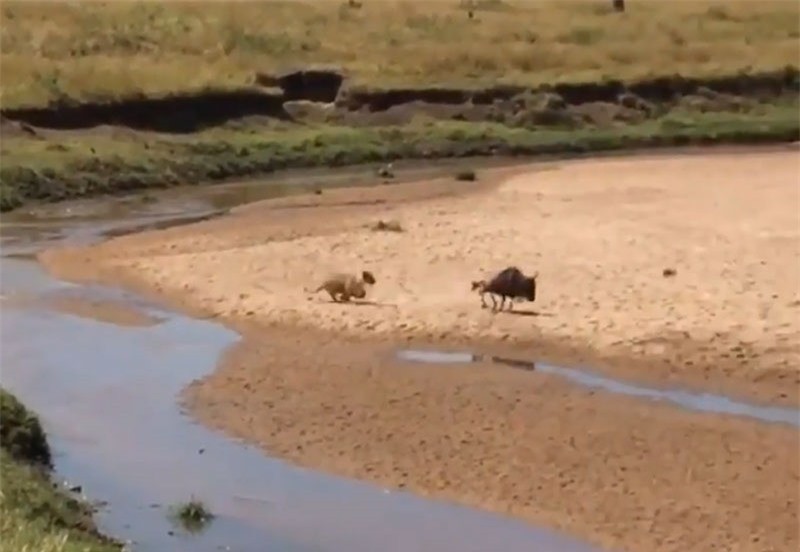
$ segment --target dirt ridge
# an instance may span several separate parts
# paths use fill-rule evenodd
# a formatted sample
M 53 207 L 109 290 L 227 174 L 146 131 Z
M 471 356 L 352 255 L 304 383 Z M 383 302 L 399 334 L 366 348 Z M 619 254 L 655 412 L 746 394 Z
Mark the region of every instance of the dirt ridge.
M 162 97 L 145 97 L 131 98 L 110 102 L 63 102 L 40 107 L 0 110 L 0 114 L 4 119 L 43 128 L 66 130 L 86 129 L 102 125 L 126 126 L 134 129 L 178 133 L 188 133 L 219 125 L 231 120 L 254 115 L 264 115 L 281 119 L 290 119 L 283 107 L 284 100 L 282 95 L 255 89 L 244 89 L 227 91 L 207 91 L 179 94 Z
M 181 93 L 159 97 L 136 97 L 104 102 L 85 102 L 63 101 L 44 106 L 0 109 L 0 115 L 3 119 L 42 128 L 70 130 L 86 129 L 102 125 L 126 126 L 134 129 L 176 133 L 189 133 L 250 116 L 266 116 L 284 120 L 292 120 L 284 105 L 287 101 L 335 102 L 337 108 L 349 111 L 384 111 L 395 106 L 417 102 L 442 105 L 488 105 L 526 93 L 547 93 L 559 95 L 567 105 L 579 105 L 595 102 L 621 102 L 625 95 L 632 95 L 643 101 L 662 103 L 706 89 L 718 94 L 728 94 L 765 99 L 800 91 L 800 70 L 790 65 L 782 70 L 732 75 L 705 79 L 668 76 L 627 83 L 617 80 L 585 83 L 544 85 L 539 87 L 500 85 L 481 89 L 451 88 L 444 87 L 369 89 L 356 86 L 350 87 L 335 78 L 335 71 L 319 75 L 306 70 L 272 78 L 257 75 L 257 80 L 264 85 L 280 87 L 270 89 L 253 87 L 231 90 L 209 90 Z
M 679 75 L 659 77 L 626 83 L 620 80 L 610 80 L 599 82 L 549 84 L 536 87 L 502 85 L 475 90 L 441 87 L 419 88 L 398 88 L 382 90 L 372 90 L 365 88 L 352 88 L 343 90 L 336 103 L 352 110 L 357 110 L 366 107 L 372 111 L 381 111 L 395 106 L 418 101 L 431 103 L 457 104 L 470 102 L 477 105 L 485 105 L 498 101 L 507 100 L 526 92 L 539 93 L 546 92 L 558 94 L 567 104 L 578 105 L 595 102 L 617 102 L 620 96 L 626 93 L 633 94 L 646 101 L 663 102 L 694 93 L 705 88 L 717 93 L 766 98 L 777 96 L 787 92 L 800 90 L 800 70 L 795 67 L 787 67 L 778 71 L 739 74 L 708 78 L 689 78 Z

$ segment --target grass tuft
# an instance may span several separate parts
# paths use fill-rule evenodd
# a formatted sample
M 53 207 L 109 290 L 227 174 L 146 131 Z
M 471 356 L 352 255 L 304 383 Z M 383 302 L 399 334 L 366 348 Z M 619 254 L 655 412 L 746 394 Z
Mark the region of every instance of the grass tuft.
M 474 170 L 463 170 L 455 173 L 455 179 L 459 181 L 475 181 L 477 178 L 476 174 Z
M 170 509 L 170 517 L 174 524 L 178 526 L 185 531 L 193 534 L 198 533 L 205 529 L 215 516 L 210 511 L 202 502 L 194 497 L 187 502 L 176 505 Z
M 389 232 L 404 232 L 403 228 L 399 221 L 393 220 L 383 221 L 385 220 L 380 220 L 371 226 L 372 231 Z
M 22 403 L 12 394 L 4 389 L 0 389 L 0 446 L 15 460 L 32 464 L 36 464 L 46 467 L 51 467 L 51 452 L 40 422 L 37 416 L 26 409 Z

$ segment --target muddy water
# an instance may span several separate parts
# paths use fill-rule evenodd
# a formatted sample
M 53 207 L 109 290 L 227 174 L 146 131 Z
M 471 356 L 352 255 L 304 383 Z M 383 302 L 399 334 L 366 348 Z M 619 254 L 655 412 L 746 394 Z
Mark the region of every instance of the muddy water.
M 402 349 L 397 352 L 397 357 L 403 360 L 436 364 L 463 364 L 475 362 L 490 362 L 530 371 L 534 370 L 564 378 L 580 386 L 634 397 L 667 402 L 685 409 L 701 412 L 725 414 L 755 419 L 762 422 L 785 424 L 800 428 L 800 408 L 765 406 L 738 401 L 726 396 L 707 393 L 697 393 L 681 389 L 659 388 L 645 386 L 599 375 L 589 370 L 563 367 L 524 359 L 515 359 L 489 355 L 476 354 L 472 352 L 449 352 L 433 350 Z
M 132 550 L 253 551 L 436 551 L 535 550 L 584 551 L 596 549 L 569 537 L 489 513 L 428 500 L 290 466 L 192 422 L 177 406 L 177 395 L 188 383 L 212 370 L 219 354 L 238 337 L 215 323 L 191 319 L 121 291 L 93 286 L 78 286 L 55 280 L 43 272 L 31 256 L 38 248 L 64 242 L 89 242 L 106 233 L 120 233 L 146 225 L 163 226 L 180 219 L 210 216 L 224 207 L 210 200 L 206 189 L 193 196 L 167 195 L 155 201 L 108 200 L 59 206 L 3 218 L 0 269 L 2 382 L 40 415 L 52 441 L 58 475 L 81 486 L 88 498 L 107 502 L 97 516 L 103 531 L 133 542 Z M 193 496 L 205 502 L 217 517 L 203 533 L 186 535 L 169 523 L 167 508 Z M 99 311 L 108 306 L 137 313 L 151 323 L 121 326 L 82 308 L 72 312 L 52 307 L 65 299 L 90 301 Z

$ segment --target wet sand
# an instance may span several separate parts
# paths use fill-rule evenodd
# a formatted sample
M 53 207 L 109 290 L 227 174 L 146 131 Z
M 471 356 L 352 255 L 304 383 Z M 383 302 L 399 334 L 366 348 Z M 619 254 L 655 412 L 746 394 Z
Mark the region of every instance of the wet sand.
M 261 444 L 268 451 L 310 466 L 486 507 L 575 532 L 597 543 L 629 550 L 783 550 L 797 547 L 798 431 L 727 417 L 684 412 L 669 406 L 587 392 L 543 376 L 490 367 L 403 365 L 375 351 L 399 343 L 477 343 L 568 363 L 584 361 L 604 371 L 643 380 L 676 383 L 790 404 L 798 404 L 800 344 L 800 229 L 798 225 L 798 155 L 793 151 L 596 160 L 481 173 L 477 184 L 445 180 L 353 190 L 344 189 L 250 205 L 231 216 L 184 227 L 118 238 L 90 248 L 72 248 L 43 254 L 44 263 L 66 278 L 122 282 L 235 326 L 247 336 L 215 374 L 190 387 L 186 398 L 201 421 Z M 541 273 L 539 297 L 526 316 L 488 313 L 468 288 L 470 281 L 510 264 Z M 356 270 L 369 269 L 379 278 L 367 305 L 338 305 L 308 293 L 329 270 Z M 398 219 L 405 232 L 374 232 L 368 227 L 379 220 Z M 661 276 L 667 266 L 678 271 L 671 279 Z
M 395 343 L 355 339 L 344 342 L 326 333 L 254 329 L 247 340 L 227 353 L 220 368 L 211 377 L 195 383 L 185 392 L 185 402 L 203 423 L 259 445 L 266 451 L 308 467 L 376 482 L 383 486 L 476 506 L 563 530 L 611 550 L 753 550 L 792 550 L 798 547 L 797 490 L 800 479 L 800 435 L 795 429 L 716 415 L 699 415 L 670 406 L 588 391 L 544 375 L 485 365 L 423 365 L 397 361 L 391 356 Z

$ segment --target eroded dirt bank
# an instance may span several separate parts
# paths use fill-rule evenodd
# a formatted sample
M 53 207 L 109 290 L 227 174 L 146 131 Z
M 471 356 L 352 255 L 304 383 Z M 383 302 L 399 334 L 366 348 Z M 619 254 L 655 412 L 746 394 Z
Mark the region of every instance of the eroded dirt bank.
M 556 360 L 585 359 L 607 370 L 641 379 L 683 383 L 797 405 L 800 321 L 797 151 L 757 152 L 597 160 L 483 173 L 477 185 L 445 180 L 368 189 L 330 191 L 247 206 L 232 216 L 190 226 L 118 238 L 94 247 L 46 252 L 43 261 L 67 278 L 120 281 L 236 326 L 249 339 L 231 352 L 217 373 L 191 387 L 185 397 L 200 420 L 260 444 L 266 450 L 304 464 L 501 511 L 579 533 L 600 544 L 628 550 L 789 549 L 797 548 L 798 431 L 726 417 L 688 413 L 668 406 L 586 392 L 545 376 L 486 366 L 417 366 L 392 361 L 388 350 L 399 342 L 437 344 L 476 343 Z M 533 316 L 491 315 L 469 291 L 469 281 L 510 264 L 540 273 L 540 293 Z M 377 275 L 371 306 L 337 305 L 307 293 L 327 271 L 364 267 Z M 400 221 L 404 232 L 373 232 L 368 225 L 391 218 Z M 674 278 L 661 276 L 666 267 L 677 270 Z

